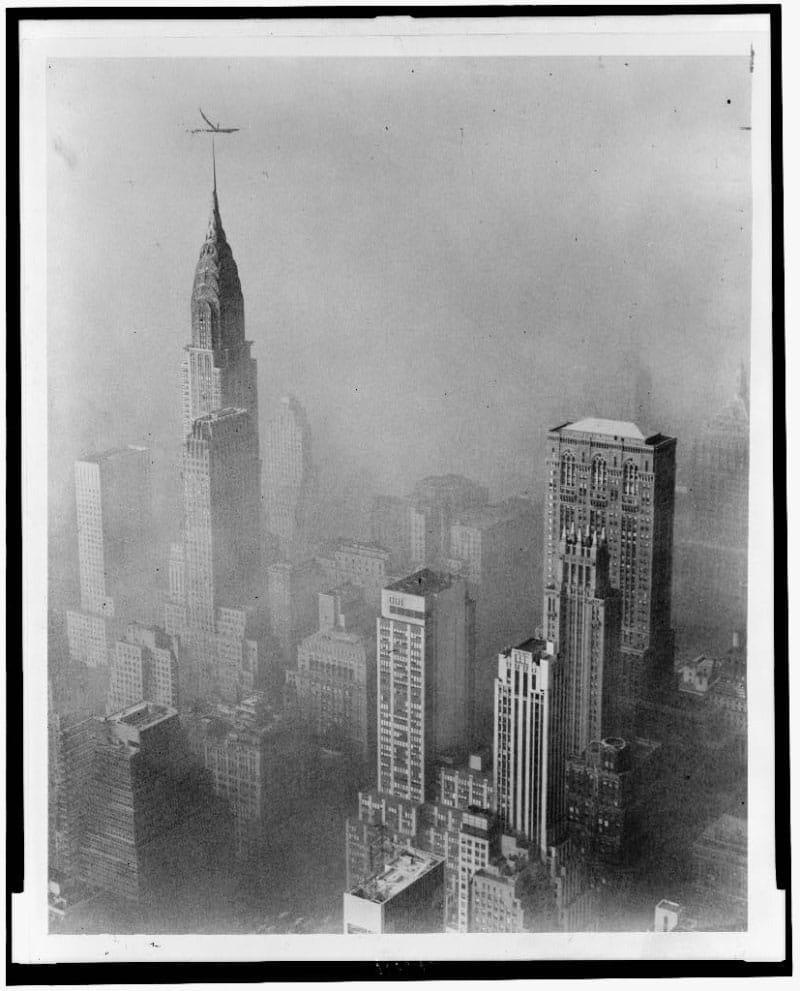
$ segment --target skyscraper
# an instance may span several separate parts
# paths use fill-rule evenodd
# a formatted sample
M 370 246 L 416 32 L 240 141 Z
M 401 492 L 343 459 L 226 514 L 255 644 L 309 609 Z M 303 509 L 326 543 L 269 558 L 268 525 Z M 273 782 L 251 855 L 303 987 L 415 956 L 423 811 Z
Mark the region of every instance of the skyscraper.
M 191 341 L 185 348 L 186 353 L 183 363 L 183 438 L 189 434 L 196 419 L 220 409 L 234 408 L 246 410 L 250 415 L 256 437 L 257 452 L 258 415 L 256 362 L 250 355 L 251 343 L 245 339 L 244 301 L 236 263 L 222 225 L 217 194 L 215 164 L 211 210 L 207 231 L 196 268 L 191 297 Z
M 381 617 L 377 620 L 378 653 L 378 789 L 418 802 L 425 801 L 426 789 L 433 785 L 434 761 L 438 756 L 464 751 L 469 737 L 470 725 L 472 675 L 474 668 L 474 603 L 467 593 L 466 583 L 424 569 L 389 585 L 383 592 Z
M 671 671 L 672 646 L 671 613 L 672 560 L 676 440 L 658 433 L 646 436 L 634 423 L 592 418 L 564 424 L 549 431 L 547 463 L 549 478 L 546 506 L 544 580 L 548 591 L 556 588 L 560 536 L 573 528 L 598 532 L 605 530 L 609 556 L 609 582 L 621 594 L 621 623 L 622 694 L 631 701 L 646 692 L 648 680 Z
M 546 857 L 547 848 L 559 840 L 565 826 L 565 779 L 567 752 L 566 675 L 563 659 L 553 654 L 551 644 L 532 639 L 499 655 L 495 695 L 494 766 L 496 804 L 498 815 L 506 828 L 522 835 L 538 847 L 542 858 Z
M 200 416 L 193 423 L 185 445 L 183 463 L 185 540 L 185 587 L 189 624 L 208 631 L 214 628 L 216 609 L 220 607 L 248 607 L 254 600 L 254 585 L 260 563 L 260 468 L 257 433 L 251 417 L 244 409 L 222 409 Z
M 545 590 L 544 613 L 545 633 L 564 663 L 567 683 L 567 746 L 569 754 L 581 754 L 592 740 L 617 732 L 616 702 L 619 691 L 619 595 L 608 583 L 608 552 L 604 533 L 585 534 L 572 524 L 569 532 L 562 533 L 555 563 L 554 584 Z
M 147 571 L 147 558 L 152 538 L 151 528 L 150 453 L 146 447 L 130 446 L 84 457 L 75 463 L 75 473 L 80 593 L 80 610 L 67 610 L 67 631 L 71 659 L 94 667 L 107 665 L 116 635 L 115 619 L 124 623 L 131 613 L 142 606 L 142 589 L 150 588 L 152 577 Z
M 233 702 L 252 692 L 260 680 L 259 644 L 264 642 L 264 605 L 260 573 L 263 524 L 260 482 L 256 365 L 244 336 L 244 305 L 237 267 L 223 229 L 219 209 L 214 168 L 211 217 L 196 269 L 191 300 L 192 338 L 185 351 L 183 388 L 184 444 L 181 463 L 183 482 L 183 541 L 170 552 L 170 595 L 165 608 L 166 633 L 180 636 L 185 662 L 182 673 L 186 699 L 216 697 Z
M 278 538 L 281 551 L 286 558 L 294 559 L 308 551 L 311 503 L 314 495 L 315 471 L 311 458 L 311 432 L 306 412 L 297 399 L 291 396 L 283 396 L 277 411 L 269 423 L 265 453 L 266 477 L 267 529 Z

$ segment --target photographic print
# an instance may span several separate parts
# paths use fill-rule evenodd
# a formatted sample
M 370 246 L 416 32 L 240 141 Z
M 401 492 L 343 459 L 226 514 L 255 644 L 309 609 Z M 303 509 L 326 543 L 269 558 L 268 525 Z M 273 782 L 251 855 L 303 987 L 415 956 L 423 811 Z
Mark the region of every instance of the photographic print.
M 769 20 L 684 17 L 674 37 L 652 19 L 607 18 L 609 33 L 574 19 L 396 23 L 182 22 L 179 40 L 163 26 L 88 23 L 34 32 L 23 89 L 35 106 L 23 123 L 23 388 L 39 404 L 23 457 L 42 472 L 23 509 L 40 585 L 26 585 L 26 670 L 40 687 L 34 727 L 41 836 L 35 855 L 43 944 L 64 958 L 183 959 L 187 939 L 211 960 L 222 936 L 226 958 L 350 958 L 450 956 L 583 957 L 742 957 L 750 937 L 783 928 L 774 874 L 772 683 L 753 688 L 750 665 L 772 672 L 771 571 L 750 553 L 772 545 L 770 513 L 754 522 L 753 506 L 771 504 L 771 443 L 756 451 L 750 437 L 770 435 Z M 766 743 L 754 758 L 754 724 Z

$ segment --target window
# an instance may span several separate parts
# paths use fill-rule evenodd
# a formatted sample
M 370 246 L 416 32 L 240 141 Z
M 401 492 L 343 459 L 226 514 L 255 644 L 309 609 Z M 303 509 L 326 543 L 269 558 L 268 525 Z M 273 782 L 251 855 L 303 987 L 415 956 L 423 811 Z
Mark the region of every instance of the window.
M 605 487 L 607 479 L 607 465 L 606 461 L 603 457 L 598 455 L 593 459 L 591 471 L 591 485 L 592 489 L 601 489 Z
M 629 461 L 624 465 L 623 474 L 623 496 L 628 497 L 635 497 L 638 492 L 638 484 L 639 468 Z
M 569 451 L 564 453 L 561 460 L 561 486 L 573 486 L 575 483 L 575 462 L 574 455 Z

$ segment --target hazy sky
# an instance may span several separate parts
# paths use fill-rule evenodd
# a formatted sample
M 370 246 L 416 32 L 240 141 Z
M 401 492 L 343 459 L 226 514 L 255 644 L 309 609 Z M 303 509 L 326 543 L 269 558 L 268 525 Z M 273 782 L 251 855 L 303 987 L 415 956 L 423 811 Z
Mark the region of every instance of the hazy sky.
M 292 391 L 307 408 L 319 460 L 342 459 L 344 477 L 387 491 L 406 491 L 426 472 L 461 471 L 489 484 L 494 495 L 537 485 L 545 429 L 588 412 L 619 415 L 632 345 L 649 361 L 660 422 L 643 426 L 683 434 L 726 399 L 748 346 L 750 283 L 750 132 L 750 78 L 747 58 L 576 58 L 483 59 L 141 59 L 52 61 L 48 89 L 48 348 L 51 495 L 58 504 L 71 484 L 71 463 L 84 449 L 131 442 L 178 440 L 181 349 L 190 337 L 189 304 L 193 273 L 208 218 L 211 173 L 208 136 L 185 133 L 200 122 L 197 107 L 242 132 L 218 139 L 217 166 L 222 219 L 240 269 L 247 328 L 258 361 L 262 425 L 278 396 Z

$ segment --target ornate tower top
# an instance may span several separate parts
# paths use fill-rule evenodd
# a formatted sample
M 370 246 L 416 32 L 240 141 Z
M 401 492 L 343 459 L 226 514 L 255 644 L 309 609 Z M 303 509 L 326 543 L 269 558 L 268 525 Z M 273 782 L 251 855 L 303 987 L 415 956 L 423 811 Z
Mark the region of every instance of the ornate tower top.
M 215 159 L 212 144 L 212 158 L 213 180 L 211 210 L 205 238 L 196 267 L 191 300 L 192 320 L 192 344 L 196 347 L 215 349 L 234 347 L 244 343 L 244 310 L 242 293 L 237 266 L 223 228 L 218 202 Z

